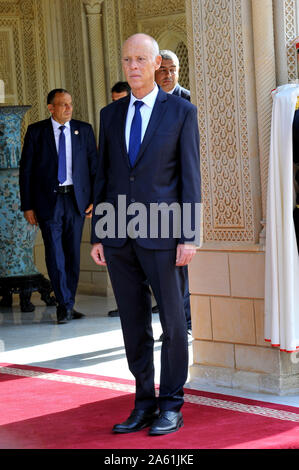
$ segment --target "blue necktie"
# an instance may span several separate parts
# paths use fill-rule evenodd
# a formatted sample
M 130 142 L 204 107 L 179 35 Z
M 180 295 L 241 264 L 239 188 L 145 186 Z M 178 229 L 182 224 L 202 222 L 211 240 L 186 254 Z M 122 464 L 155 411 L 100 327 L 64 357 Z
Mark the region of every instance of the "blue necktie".
M 66 178 L 66 151 L 65 136 L 64 132 L 65 126 L 63 125 L 58 128 L 62 131 L 59 137 L 58 158 L 58 180 L 61 184 L 65 182 Z
M 129 158 L 131 166 L 133 167 L 137 157 L 141 143 L 141 138 L 142 120 L 140 110 L 141 107 L 144 103 L 138 100 L 134 102 L 135 107 L 135 111 L 131 126 L 130 132 L 129 145 Z

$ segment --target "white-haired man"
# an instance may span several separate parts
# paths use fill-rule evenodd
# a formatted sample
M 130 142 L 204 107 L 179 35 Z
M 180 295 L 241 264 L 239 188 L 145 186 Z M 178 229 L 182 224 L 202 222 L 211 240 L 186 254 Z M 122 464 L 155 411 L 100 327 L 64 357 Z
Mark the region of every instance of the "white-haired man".
M 114 237 L 102 237 L 97 230 L 101 217 L 96 209 L 101 202 L 110 202 L 116 209 L 116 224 L 123 215 L 121 206 L 118 207 L 118 195 L 125 195 L 128 206 L 137 202 L 148 210 L 152 203 L 177 203 L 182 206 L 188 202 L 192 208 L 201 201 L 199 155 L 199 139 L 196 107 L 187 101 L 166 93 L 155 84 L 155 73 L 161 63 L 158 45 L 154 39 L 147 35 L 138 33 L 125 40 L 122 51 L 122 64 L 126 79 L 131 88 L 131 94 L 101 109 L 100 156 L 95 185 L 94 209 L 91 254 L 97 265 L 107 264 L 120 316 L 129 368 L 136 380 L 135 407 L 127 420 L 114 426 L 113 431 L 117 433 L 132 433 L 149 426 L 149 435 L 160 435 L 175 432 L 184 424 L 181 409 L 183 402 L 183 388 L 188 374 L 188 352 L 187 329 L 184 312 L 181 279 L 178 267 L 188 264 L 196 253 L 193 238 L 173 234 L 169 226 L 169 237 L 162 237 L 160 227 L 153 237 L 150 229 L 145 236 L 133 238 L 116 230 Z M 155 394 L 153 349 L 154 341 L 152 329 L 151 294 L 148 282 L 158 303 L 164 337 L 161 353 L 161 368 L 159 398 Z M 133 217 L 127 214 L 127 224 Z

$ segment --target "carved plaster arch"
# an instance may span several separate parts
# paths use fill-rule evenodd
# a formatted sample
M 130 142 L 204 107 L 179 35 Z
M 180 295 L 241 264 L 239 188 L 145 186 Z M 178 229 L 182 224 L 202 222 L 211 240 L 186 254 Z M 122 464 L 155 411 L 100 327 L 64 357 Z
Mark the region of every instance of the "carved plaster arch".
M 179 59 L 180 63 L 180 84 L 185 87 L 189 89 L 189 73 L 188 50 L 185 35 L 179 32 L 166 30 L 164 31 L 158 36 L 157 41 L 161 50 L 164 49 L 170 50 L 176 53 Z
M 156 38 L 157 41 L 161 50 L 163 49 L 167 49 L 173 51 L 175 51 L 177 47 L 180 42 L 184 42 L 185 44 L 185 37 L 177 31 L 173 31 L 165 30 Z

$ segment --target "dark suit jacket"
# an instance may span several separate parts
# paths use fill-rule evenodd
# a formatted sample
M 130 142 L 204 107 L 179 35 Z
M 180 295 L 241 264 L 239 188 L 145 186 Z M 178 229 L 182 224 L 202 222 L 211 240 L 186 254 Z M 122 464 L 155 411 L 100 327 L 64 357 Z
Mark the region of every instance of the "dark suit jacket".
M 190 101 L 190 91 L 184 88 L 178 84 L 177 85 L 172 93 L 177 96 L 181 96 L 181 97 L 186 99 Z
M 199 136 L 197 120 L 197 108 L 191 103 L 176 96 L 170 95 L 159 89 L 156 101 L 151 116 L 135 165 L 131 169 L 126 148 L 125 137 L 125 125 L 130 96 L 121 99 L 112 103 L 101 110 L 100 123 L 100 138 L 99 142 L 100 152 L 99 164 L 94 187 L 94 211 L 99 203 L 109 202 L 115 206 L 117 213 L 118 195 L 126 195 L 127 206 L 133 202 L 142 202 L 148 209 L 150 203 L 190 202 L 193 209 L 196 202 L 201 202 L 201 195 L 199 149 Z M 158 249 L 165 249 L 174 248 L 179 241 L 185 241 L 183 235 L 180 239 L 171 237 L 163 239 L 160 232 L 157 238 L 151 238 L 148 229 L 148 237 L 135 240 L 145 248 Z M 101 242 L 105 245 L 116 246 L 121 246 L 126 242 L 126 237 L 118 235 L 118 227 L 116 223 L 116 238 L 98 238 L 95 231 L 95 226 L 101 215 L 94 215 L 91 242 L 94 243 Z
M 56 188 L 58 184 L 57 176 L 58 170 L 58 158 L 51 118 L 29 125 L 27 131 L 24 142 L 20 164 L 20 186 L 21 210 L 35 210 L 38 220 L 51 218 L 55 207 L 57 195 Z M 83 215 L 85 210 L 92 201 L 92 187 L 96 172 L 97 158 L 97 149 L 93 130 L 90 124 L 76 120 L 70 120 L 72 148 L 72 174 L 74 186 L 75 197 L 80 214 Z

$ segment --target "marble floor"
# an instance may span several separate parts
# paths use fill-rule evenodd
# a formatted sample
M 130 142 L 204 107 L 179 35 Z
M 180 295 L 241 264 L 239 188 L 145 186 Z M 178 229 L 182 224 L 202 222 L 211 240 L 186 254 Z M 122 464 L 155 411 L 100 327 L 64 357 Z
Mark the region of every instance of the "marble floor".
M 31 300 L 35 307 L 35 311 L 31 313 L 21 313 L 17 296 L 15 296 L 12 308 L 0 307 L 0 363 L 21 364 L 59 369 L 127 379 L 133 379 L 127 365 L 119 317 L 108 317 L 107 312 L 115 307 L 115 299 L 95 296 L 78 295 L 75 308 L 87 315 L 82 320 L 74 320 L 67 324 L 57 325 L 55 321 L 56 317 L 56 307 L 45 307 L 38 294 L 34 293 Z M 299 396 L 280 396 L 265 394 L 250 393 L 240 390 L 205 385 L 201 386 L 201 390 L 255 399 L 273 403 L 279 403 L 299 407 Z M 156 380 L 158 384 L 160 370 L 159 366 L 161 345 L 159 338 L 162 331 L 158 314 L 153 314 L 153 328 L 155 341 L 155 364 Z M 189 336 L 189 361 L 192 365 L 192 338 Z M 194 386 L 188 380 L 187 387 Z

